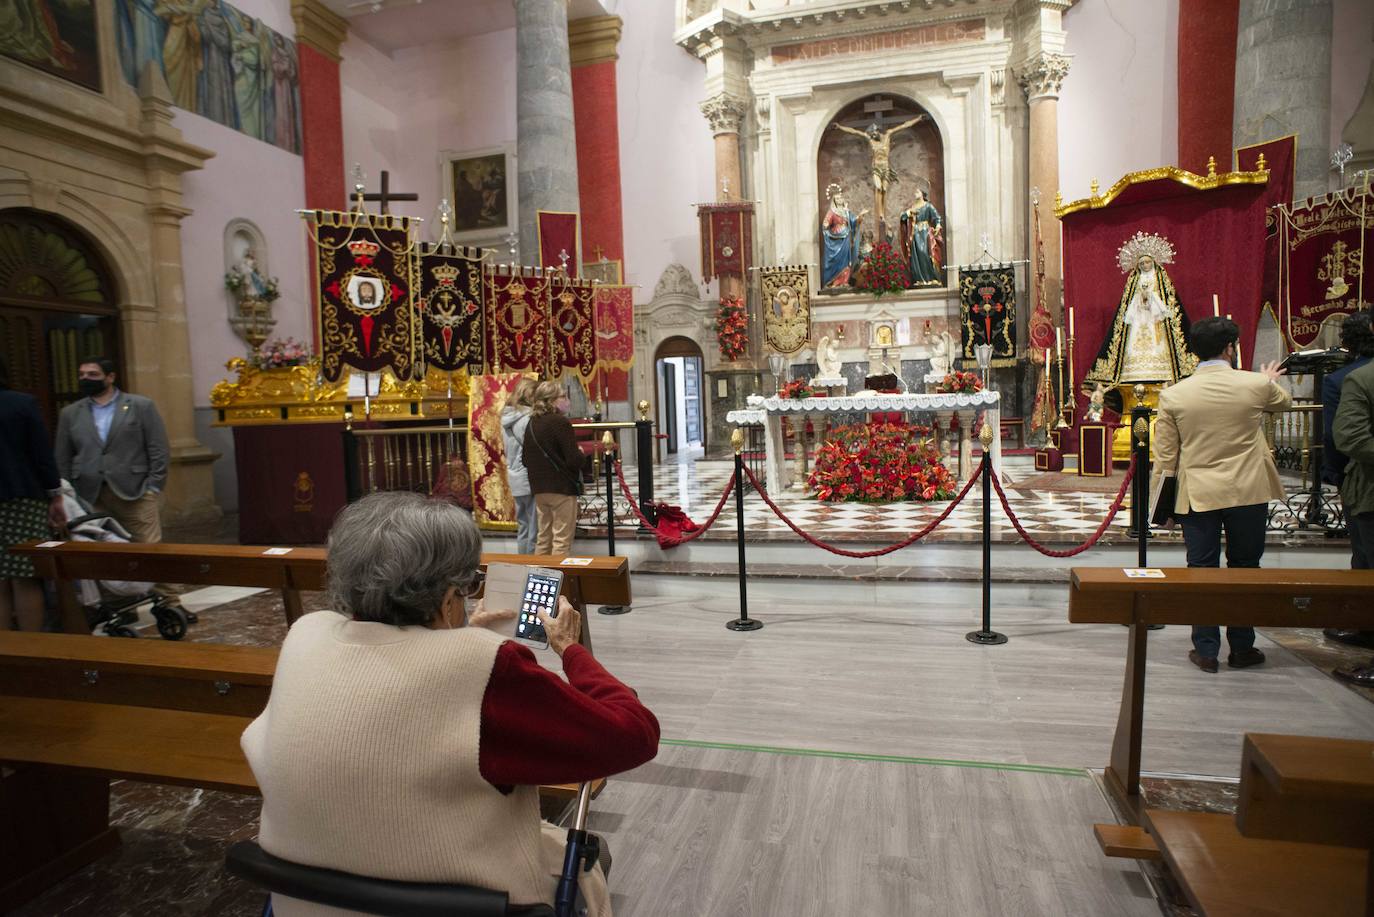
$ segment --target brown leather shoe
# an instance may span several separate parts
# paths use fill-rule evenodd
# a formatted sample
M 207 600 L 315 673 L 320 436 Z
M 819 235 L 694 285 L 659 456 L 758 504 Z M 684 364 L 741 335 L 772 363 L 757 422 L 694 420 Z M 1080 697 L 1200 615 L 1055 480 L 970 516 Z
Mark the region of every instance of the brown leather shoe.
M 1188 656 L 1189 660 L 1200 669 L 1208 673 L 1216 673 L 1218 670 L 1218 661 L 1216 657 L 1205 657 L 1201 655 L 1195 650 L 1190 650 Z
M 1239 653 L 1232 652 L 1228 656 L 1228 667 L 1238 669 L 1259 665 L 1265 662 L 1265 655 L 1258 649 L 1252 648 Z
M 1364 648 L 1374 648 L 1374 631 L 1336 628 L 1327 628 L 1322 631 L 1326 638 L 1333 641 L 1352 646 Z
M 1374 661 L 1367 665 L 1357 665 L 1334 670 L 1333 675 L 1338 679 L 1344 682 L 1366 688 L 1374 688 Z

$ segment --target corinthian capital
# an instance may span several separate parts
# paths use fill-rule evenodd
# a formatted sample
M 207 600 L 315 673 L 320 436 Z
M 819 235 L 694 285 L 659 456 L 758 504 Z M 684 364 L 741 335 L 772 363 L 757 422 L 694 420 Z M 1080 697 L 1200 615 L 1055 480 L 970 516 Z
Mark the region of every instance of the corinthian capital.
M 700 109 L 708 121 L 714 136 L 725 133 L 738 133 L 747 108 L 745 100 L 722 92 L 700 103 Z
M 1054 53 L 1042 53 L 1025 62 L 1018 70 L 1018 82 L 1030 101 L 1042 98 L 1057 98 L 1069 68 L 1070 58 L 1065 55 Z

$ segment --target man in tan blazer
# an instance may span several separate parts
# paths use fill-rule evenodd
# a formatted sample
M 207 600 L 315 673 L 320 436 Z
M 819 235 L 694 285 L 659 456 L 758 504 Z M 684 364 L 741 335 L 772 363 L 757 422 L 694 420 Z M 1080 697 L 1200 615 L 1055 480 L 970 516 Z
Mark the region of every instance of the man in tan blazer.
M 1200 361 L 1194 375 L 1161 391 L 1154 443 L 1156 477 L 1176 477 L 1175 517 L 1182 525 L 1189 567 L 1219 567 L 1223 529 L 1225 531 L 1227 567 L 1258 567 L 1263 553 L 1269 500 L 1282 499 L 1285 493 L 1262 429 L 1262 414 L 1287 409 L 1292 397 L 1275 382 L 1284 372 L 1272 363 L 1255 373 L 1234 370 L 1239 328 L 1230 318 L 1208 317 L 1191 325 L 1188 345 Z M 1263 663 L 1265 657 L 1254 645 L 1255 635 L 1253 627 L 1227 627 L 1228 665 L 1238 669 Z M 1190 660 L 1205 672 L 1217 672 L 1221 633 L 1218 626 L 1193 626 Z

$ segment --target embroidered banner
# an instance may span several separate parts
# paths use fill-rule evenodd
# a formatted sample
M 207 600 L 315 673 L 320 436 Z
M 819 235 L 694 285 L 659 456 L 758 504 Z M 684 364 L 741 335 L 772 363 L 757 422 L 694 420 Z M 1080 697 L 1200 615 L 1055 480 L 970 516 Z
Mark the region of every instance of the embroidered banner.
M 595 290 L 595 326 L 598 367 L 597 390 L 605 401 L 618 401 L 628 399 L 628 371 L 634 363 L 634 307 L 632 286 L 597 284 Z
M 1010 265 L 960 267 L 959 272 L 961 343 L 961 367 L 977 367 L 975 346 L 982 344 L 992 344 L 992 367 L 1003 367 L 1016 365 L 1016 280 L 1014 267 Z
M 577 277 L 580 261 L 579 230 L 579 214 L 575 212 L 562 212 L 538 210 L 537 215 L 537 232 L 541 267 L 565 269 L 569 276 Z
M 505 265 L 488 267 L 485 272 L 484 294 L 485 300 L 484 329 L 487 367 L 498 373 L 525 370 L 546 374 L 550 361 L 549 319 L 549 281 L 542 269 Z
M 346 366 L 366 372 L 389 370 L 400 380 L 410 380 L 415 373 L 415 360 L 419 344 L 413 297 L 415 260 L 408 217 L 318 210 L 305 212 L 314 245 L 322 377 L 329 382 L 339 381 Z
M 793 354 L 809 342 L 811 327 L 811 307 L 809 297 L 809 268 L 805 266 L 767 266 L 760 269 L 760 282 L 765 340 L 772 349 L 781 354 Z
M 703 283 L 720 276 L 737 276 L 743 278 L 751 265 L 752 233 L 754 206 L 753 202 L 721 202 L 697 204 L 700 228 Z
M 481 527 L 508 530 L 515 529 L 514 501 L 509 489 L 504 458 L 504 443 L 500 420 L 506 401 L 523 374 L 519 373 L 473 376 L 470 381 L 468 397 L 469 412 L 468 463 L 472 481 L 473 505 L 473 518 Z
M 473 374 L 483 372 L 484 360 L 481 249 L 447 245 L 421 246 L 419 251 L 416 301 L 422 328 L 422 360 L 429 366 L 447 371 L 466 370 Z
M 550 286 L 551 344 L 550 372 L 554 378 L 561 377 L 565 371 L 572 370 L 584 383 L 592 377 L 596 368 L 596 350 L 594 288 L 592 282 L 566 277 L 558 270 L 549 279 Z
M 1277 278 L 1277 300 L 1281 322 L 1294 349 L 1314 345 L 1325 321 L 1338 314 L 1350 314 L 1374 299 L 1374 278 L 1366 279 L 1364 267 L 1374 248 L 1374 203 L 1368 188 L 1352 188 L 1289 205 L 1280 204 L 1269 208 L 1268 219 L 1273 232 L 1267 237 L 1266 260 L 1273 266 L 1268 273 Z

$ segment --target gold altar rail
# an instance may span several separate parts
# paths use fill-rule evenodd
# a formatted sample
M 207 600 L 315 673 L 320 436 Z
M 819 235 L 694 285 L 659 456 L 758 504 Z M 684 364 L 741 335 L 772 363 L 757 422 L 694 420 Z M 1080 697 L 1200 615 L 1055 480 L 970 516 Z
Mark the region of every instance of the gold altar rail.
M 1285 411 L 1264 415 L 1264 429 L 1266 438 L 1278 469 L 1300 472 L 1303 490 L 1309 487 L 1311 482 L 1315 418 L 1324 409 L 1321 404 L 1302 403 L 1293 405 Z
M 446 425 L 362 428 L 351 428 L 343 430 L 346 498 L 350 502 L 377 491 L 409 491 L 426 494 L 433 493 L 446 471 L 452 475 L 451 459 L 467 460 L 467 424 Z

